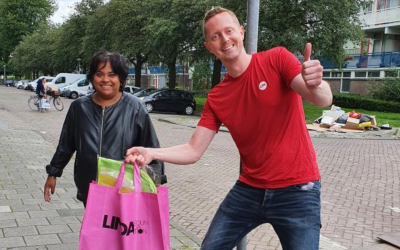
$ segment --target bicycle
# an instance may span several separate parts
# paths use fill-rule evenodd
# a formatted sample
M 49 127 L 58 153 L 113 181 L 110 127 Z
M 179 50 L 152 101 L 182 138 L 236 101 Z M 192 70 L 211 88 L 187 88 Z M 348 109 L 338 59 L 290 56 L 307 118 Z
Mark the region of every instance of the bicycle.
M 55 108 L 59 111 L 62 111 L 64 107 L 64 105 L 59 92 L 58 92 L 52 91 L 54 92 L 51 92 L 49 101 L 53 100 L 53 104 Z M 39 109 L 39 100 L 37 96 L 38 95 L 32 95 L 28 100 L 28 105 L 31 110 L 34 111 Z

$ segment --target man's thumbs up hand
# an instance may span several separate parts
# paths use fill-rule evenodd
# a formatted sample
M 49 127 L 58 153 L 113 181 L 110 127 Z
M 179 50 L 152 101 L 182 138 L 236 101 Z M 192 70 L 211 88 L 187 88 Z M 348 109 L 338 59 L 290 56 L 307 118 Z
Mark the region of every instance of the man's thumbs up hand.
M 323 68 L 319 61 L 320 60 L 310 60 L 312 50 L 312 46 L 311 43 L 306 43 L 303 57 L 302 72 L 302 76 L 307 88 L 312 89 L 317 87 L 322 83 Z

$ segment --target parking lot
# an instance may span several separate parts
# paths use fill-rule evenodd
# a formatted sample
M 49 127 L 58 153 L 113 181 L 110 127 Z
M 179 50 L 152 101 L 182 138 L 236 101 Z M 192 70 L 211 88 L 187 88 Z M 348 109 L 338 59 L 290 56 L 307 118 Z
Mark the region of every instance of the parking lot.
M 324 137 L 315 135 L 312 139 L 316 150 L 322 178 L 322 214 L 321 249 L 350 249 L 378 245 L 377 236 L 400 232 L 400 139 L 393 137 L 353 137 L 349 134 L 346 138 Z M 41 201 L 41 190 L 46 175 L 43 168 L 50 160 L 54 152 L 65 115 L 72 100 L 63 98 L 65 107 L 62 112 L 52 109 L 44 113 L 33 112 L 28 107 L 27 100 L 33 92 L 0 86 L 0 129 L 2 140 L 12 140 L 12 151 L 0 142 L 0 176 L 2 183 L 0 190 L 0 241 L 10 237 L 3 232 L 13 218 L 18 218 L 25 210 L 38 212 L 30 212 L 31 217 L 37 216 L 35 227 L 41 234 L 46 235 L 41 223 L 45 220 L 52 222 L 44 212 L 50 210 L 51 206 Z M 170 192 L 170 217 L 177 228 L 188 235 L 191 240 L 187 243 L 188 249 L 196 249 L 204 236 L 216 209 L 237 178 L 239 170 L 239 154 L 228 132 L 219 132 L 203 157 L 195 164 L 188 166 L 179 166 L 166 163 L 166 170 Z M 162 146 L 170 146 L 186 142 L 194 131 L 195 117 L 182 116 L 174 114 L 152 113 L 151 117 Z M 80 217 L 67 211 L 64 207 L 77 208 L 81 206 L 74 198 L 74 188 L 72 182 L 72 165 L 70 162 L 67 173 L 60 181 L 60 186 L 54 199 L 53 207 L 58 206 L 71 218 Z M 248 249 L 280 249 L 279 240 L 269 225 L 263 225 L 248 235 Z M 62 240 L 76 242 L 76 235 L 79 230 L 79 218 L 73 223 L 66 221 L 47 234 L 58 234 Z M 26 185 L 22 182 L 17 190 L 7 190 L 12 185 L 18 182 L 9 178 L 11 165 L 17 169 L 18 176 L 23 176 L 25 171 L 32 176 L 31 171 L 42 172 L 42 179 L 32 180 L 36 185 Z M 9 217 L 1 208 L 11 204 L 15 209 Z M 63 225 L 78 230 L 64 237 Z M 69 244 L 63 249 L 74 249 Z M 35 143 L 35 138 L 40 138 L 40 143 Z M 26 188 L 33 188 L 32 193 Z M 55 245 L 50 242 L 45 245 Z

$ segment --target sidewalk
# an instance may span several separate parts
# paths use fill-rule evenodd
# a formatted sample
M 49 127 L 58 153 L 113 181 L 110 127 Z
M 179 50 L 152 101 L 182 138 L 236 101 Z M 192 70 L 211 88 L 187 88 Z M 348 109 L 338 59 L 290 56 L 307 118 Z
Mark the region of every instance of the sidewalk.
M 76 189 L 73 180 L 73 158 L 65 169 L 63 176 L 57 179 L 56 193 L 52 196 L 52 200 L 49 204 L 43 201 L 43 186 L 47 177 L 45 167 L 50 161 L 55 149 L 55 145 L 46 140 L 44 134 L 39 131 L 25 130 L 24 125 L 15 120 L 14 127 L 21 127 L 17 129 L 12 129 L 3 121 L 5 114 L 0 109 L 0 250 L 13 249 L 27 250 L 32 249 L 55 249 L 59 250 L 66 249 L 78 249 L 79 232 L 84 211 L 82 203 L 76 199 Z M 186 230 L 172 219 L 170 223 L 171 249 L 181 250 L 195 250 L 200 248 L 201 240 Z M 7 123 L 13 122 L 7 119 Z
M 44 203 L 43 198 L 43 187 L 46 176 L 44 166 L 50 161 L 55 149 L 66 112 L 72 100 L 63 98 L 65 109 L 61 112 L 54 110 L 39 114 L 30 110 L 26 105 L 30 92 L 0 86 L 0 250 L 77 249 L 78 239 L 83 211 L 82 203 L 76 201 L 76 190 L 72 178 L 73 160 L 66 168 L 63 177 L 59 178 L 56 193 L 51 203 Z M 383 245 L 376 241 L 378 236 L 400 232 L 400 181 L 400 145 L 399 130 L 357 133 L 318 132 L 310 131 L 322 177 L 321 208 L 322 225 L 320 243 L 320 250 L 366 249 L 374 249 Z M 172 249 L 197 249 L 205 235 L 217 208 L 238 177 L 239 155 L 234 141 L 223 126 L 201 159 L 193 165 L 182 165 L 166 164 L 170 199 L 171 243 Z M 162 146 L 167 147 L 188 142 L 200 117 L 157 113 L 152 113 L 151 118 Z M 248 234 L 247 250 L 281 250 L 280 242 L 271 225 L 265 224 Z

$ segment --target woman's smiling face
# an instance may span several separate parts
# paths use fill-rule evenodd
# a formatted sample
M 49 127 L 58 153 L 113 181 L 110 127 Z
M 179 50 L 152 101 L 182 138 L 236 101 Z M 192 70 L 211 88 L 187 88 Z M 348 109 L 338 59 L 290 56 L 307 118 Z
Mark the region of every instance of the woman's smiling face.
M 113 72 L 113 70 L 109 61 L 105 62 L 107 63 L 100 63 L 96 72 L 94 75 L 93 80 L 93 84 L 96 91 L 99 96 L 103 99 L 109 99 L 114 98 L 118 93 L 120 88 L 121 82 L 120 84 L 119 76 Z

